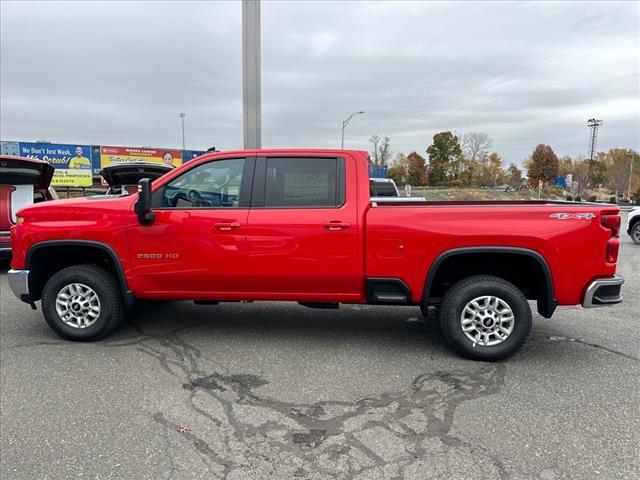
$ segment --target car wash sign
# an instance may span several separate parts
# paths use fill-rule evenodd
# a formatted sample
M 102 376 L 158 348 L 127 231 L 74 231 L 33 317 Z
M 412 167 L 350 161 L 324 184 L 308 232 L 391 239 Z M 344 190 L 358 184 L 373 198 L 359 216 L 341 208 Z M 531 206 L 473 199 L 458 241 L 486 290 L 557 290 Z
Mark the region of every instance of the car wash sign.
M 29 143 L 19 142 L 19 148 L 20 156 L 30 158 L 34 158 L 46 161 L 55 169 L 51 185 L 55 187 L 90 187 L 92 184 L 92 170 L 90 146 L 69 144 Z

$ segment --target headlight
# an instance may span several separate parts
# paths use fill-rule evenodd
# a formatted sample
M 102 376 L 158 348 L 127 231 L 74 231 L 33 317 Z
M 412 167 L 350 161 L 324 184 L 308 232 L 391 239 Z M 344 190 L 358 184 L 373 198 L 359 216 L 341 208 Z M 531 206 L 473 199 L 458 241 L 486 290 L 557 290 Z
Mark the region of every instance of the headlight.
M 25 218 L 22 216 L 18 216 L 20 215 L 16 216 L 16 225 L 20 225 L 24 223 L 25 222 Z

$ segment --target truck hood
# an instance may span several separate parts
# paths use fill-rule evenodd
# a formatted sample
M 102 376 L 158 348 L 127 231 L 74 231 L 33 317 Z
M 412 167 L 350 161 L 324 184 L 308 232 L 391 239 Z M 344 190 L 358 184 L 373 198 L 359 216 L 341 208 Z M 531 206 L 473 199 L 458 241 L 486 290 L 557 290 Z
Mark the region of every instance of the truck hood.
M 18 211 L 17 214 L 29 218 L 50 221 L 67 220 L 71 214 L 74 218 L 81 216 L 90 215 L 96 212 L 103 212 L 107 210 L 117 210 L 128 211 L 137 195 L 123 197 L 119 195 L 101 195 L 97 196 L 54 200 L 28 206 Z

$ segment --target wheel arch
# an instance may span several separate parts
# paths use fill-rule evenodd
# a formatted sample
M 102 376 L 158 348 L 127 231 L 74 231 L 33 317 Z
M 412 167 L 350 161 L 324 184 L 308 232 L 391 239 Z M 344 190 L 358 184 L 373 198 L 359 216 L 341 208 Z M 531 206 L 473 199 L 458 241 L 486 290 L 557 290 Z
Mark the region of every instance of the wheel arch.
M 106 243 L 90 240 L 51 240 L 34 243 L 29 249 L 25 258 L 25 267 L 29 272 L 29 290 L 32 301 L 40 299 L 45 282 L 56 272 L 69 266 L 92 263 L 96 263 L 113 273 L 116 277 L 125 303 L 129 306 L 133 301 L 133 295 L 129 289 L 123 267 L 114 249 Z
M 539 314 L 546 318 L 550 318 L 557 307 L 557 302 L 554 297 L 553 278 L 548 264 L 544 256 L 534 250 L 518 247 L 487 246 L 465 247 L 448 250 L 440 254 L 431 265 L 426 278 L 422 299 L 422 305 L 438 304 L 442 297 L 442 289 L 447 289 L 455 282 L 472 275 L 485 274 L 498 276 L 513 283 L 525 292 L 526 296 L 537 300 L 537 309 Z M 515 271 L 524 266 L 534 267 L 535 278 L 523 276 L 521 271 Z M 512 262 L 509 269 L 495 260 L 508 260 Z

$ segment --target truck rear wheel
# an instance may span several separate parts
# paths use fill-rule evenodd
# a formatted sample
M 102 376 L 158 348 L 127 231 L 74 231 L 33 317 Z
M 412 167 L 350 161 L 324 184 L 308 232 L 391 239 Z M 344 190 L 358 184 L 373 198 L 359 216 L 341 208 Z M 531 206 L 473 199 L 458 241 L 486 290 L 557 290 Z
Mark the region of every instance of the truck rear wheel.
M 107 270 L 91 265 L 77 265 L 63 269 L 52 276 L 45 285 L 42 297 L 42 308 L 45 319 L 48 324 L 57 334 L 66 339 L 76 341 L 95 341 L 105 336 L 115 329 L 121 321 L 123 316 L 123 304 L 118 285 L 114 277 Z
M 640 220 L 637 220 L 631 229 L 631 236 L 633 243 L 638 244 L 640 244 Z
M 512 284 L 498 277 L 481 275 L 469 277 L 460 281 L 451 287 L 445 296 L 440 311 L 440 323 L 443 334 L 448 344 L 461 355 L 471 359 L 485 361 L 495 361 L 503 359 L 511 355 L 521 347 L 529 337 L 532 326 L 532 315 L 528 302 L 520 290 Z

